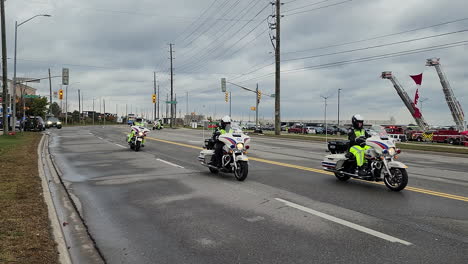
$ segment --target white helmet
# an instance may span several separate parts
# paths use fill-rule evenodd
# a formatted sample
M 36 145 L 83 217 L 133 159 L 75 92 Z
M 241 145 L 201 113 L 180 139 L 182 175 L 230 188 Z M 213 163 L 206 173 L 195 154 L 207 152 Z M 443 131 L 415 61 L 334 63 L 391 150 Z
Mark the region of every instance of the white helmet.
M 231 121 L 231 120 L 230 116 L 227 115 L 225 116 L 221 119 L 222 121 L 222 122 L 226 123 L 230 123 Z

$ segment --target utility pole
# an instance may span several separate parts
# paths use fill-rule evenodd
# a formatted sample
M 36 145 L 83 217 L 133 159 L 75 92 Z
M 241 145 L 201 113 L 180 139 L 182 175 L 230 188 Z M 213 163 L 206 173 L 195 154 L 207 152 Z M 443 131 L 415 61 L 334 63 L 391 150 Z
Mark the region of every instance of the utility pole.
M 160 118 L 160 92 L 159 83 L 157 86 L 157 117 L 159 121 Z
M 231 118 L 232 120 L 232 93 L 230 90 L 229 95 L 229 115 Z
M 280 8 L 281 4 L 280 0 L 276 0 L 276 36 L 275 41 L 276 39 L 275 52 L 275 135 L 281 135 L 281 125 L 280 104 L 280 48 L 280 17 L 281 19 Z
M 83 124 L 85 124 L 84 109 L 84 93 L 81 93 L 81 105 L 82 103 L 81 111 L 83 111 L 79 114 L 81 115 L 83 120 Z
M 66 86 L 65 99 L 65 123 L 67 126 L 68 122 L 68 85 Z
M 157 102 L 154 102 L 154 110 L 153 121 L 156 120 L 157 112 Z M 156 74 L 154 71 L 154 80 L 153 87 L 154 85 L 153 90 L 154 90 L 153 92 L 156 96 Z M 159 99 L 158 97 L 157 99 Z
M 186 115 L 189 115 L 188 108 L 189 110 L 189 102 L 188 104 L 189 101 L 188 96 L 189 94 L 187 90 L 186 93 Z
M 93 122 L 92 123 L 94 127 L 95 117 L 95 99 L 93 96 Z
M 338 126 L 340 126 L 340 93 L 342 89 L 340 87 L 338 90 Z
M 3 89 L 3 94 L 2 98 L 3 108 L 3 133 L 5 136 L 8 132 L 9 127 L 8 122 L 8 120 L 7 115 L 8 117 L 7 109 L 8 95 L 7 91 L 8 87 L 7 78 L 7 59 L 6 40 L 5 17 L 5 11 L 4 0 L 0 0 L 1 31 L 2 45 L 2 71 L 3 79 L 2 77 Z
M 50 100 L 50 105 L 51 105 L 53 101 L 52 100 L 52 85 L 51 78 L 51 74 L 50 67 L 48 70 L 49 80 Z M 49 106 L 49 112 L 50 114 L 51 112 L 50 109 L 51 110 Z
M 255 117 L 256 123 L 256 130 L 258 130 L 259 129 L 258 124 L 258 113 L 259 109 L 258 108 L 259 104 L 259 100 L 258 93 L 259 93 L 258 88 L 258 82 L 256 85 L 256 119 Z
M 173 98 L 173 48 L 172 50 L 173 43 L 169 44 L 170 48 L 170 63 L 171 81 L 171 118 L 170 127 L 173 128 L 174 109 Z
M 166 94 L 166 115 L 165 116 L 167 120 L 168 116 L 168 105 L 167 101 L 170 100 L 168 98 L 168 94 Z
M 81 123 L 81 102 L 80 89 L 78 89 L 78 95 L 79 111 L 79 123 Z
M 105 103 L 105 99 L 103 99 L 103 104 L 104 118 L 104 126 L 106 123 L 106 116 Z
M 174 104 L 174 122 L 176 122 L 177 118 L 177 104 Z M 177 96 L 175 93 L 174 100 L 177 101 Z
M 329 96 L 320 96 L 325 99 L 324 103 L 325 101 L 324 114 L 324 119 L 325 127 L 326 143 L 328 147 L 328 138 L 327 140 L 328 135 L 328 131 L 327 116 L 327 98 L 328 100 Z

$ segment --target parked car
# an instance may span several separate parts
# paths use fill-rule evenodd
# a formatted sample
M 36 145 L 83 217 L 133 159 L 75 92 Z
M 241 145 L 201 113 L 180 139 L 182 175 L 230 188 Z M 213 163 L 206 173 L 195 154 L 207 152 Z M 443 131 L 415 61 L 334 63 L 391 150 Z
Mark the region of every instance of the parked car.
M 317 133 L 315 128 L 313 127 L 305 127 L 305 133 L 308 134 L 315 134 Z
M 45 123 L 45 127 L 48 128 L 55 127 L 59 129 L 63 128 L 62 127 L 62 124 L 60 120 L 55 117 L 48 117 Z
M 45 128 L 45 123 L 41 116 L 31 116 L 26 119 L 24 129 L 26 131 L 44 131 L 46 127 Z
M 304 134 L 306 133 L 306 129 L 303 125 L 299 124 L 295 124 L 287 130 L 288 132 L 289 133 Z
M 316 132 L 316 134 L 325 134 L 325 129 L 322 127 L 314 127 L 314 128 Z

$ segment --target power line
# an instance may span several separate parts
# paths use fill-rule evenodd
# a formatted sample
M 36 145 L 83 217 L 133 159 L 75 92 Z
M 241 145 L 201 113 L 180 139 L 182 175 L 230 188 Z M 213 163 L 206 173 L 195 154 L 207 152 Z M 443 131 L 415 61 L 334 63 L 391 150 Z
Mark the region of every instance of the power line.
M 212 41 L 204 47 L 208 47 L 210 46 L 214 43 L 218 41 L 219 41 L 220 37 L 221 37 L 229 30 L 225 30 L 221 35 L 215 34 Z M 185 57 L 185 55 L 195 52 L 201 49 L 195 48 L 187 50 L 189 51 L 185 51 L 180 55 L 183 57 Z M 221 32 L 227 27 L 229 28 L 230 25 L 235 25 L 235 22 L 231 23 L 232 24 L 227 23 L 223 26 L 217 30 L 217 33 Z M 251 1 L 241 12 L 247 9 L 250 4 L 254 2 L 255 1 Z M 223 15 L 227 12 L 231 12 L 232 11 L 228 9 Z M 242 16 L 238 16 L 234 18 L 242 18 Z M 188 58 L 190 59 L 194 57 L 194 55 L 193 55 Z M 216 27 L 212 27 L 210 28 L 214 28 Z
M 461 30 L 457 31 L 434 35 L 418 38 L 401 41 L 383 44 L 354 49 L 324 54 L 302 57 L 298 58 L 294 58 L 283 60 L 283 62 L 290 61 L 309 59 L 327 56 L 335 55 L 360 51 L 378 48 L 395 45 L 406 43 L 434 38 L 439 37 L 446 36 L 459 33 L 467 32 L 468 30 L 468 29 L 464 29 L 466 30 Z
M 289 9 L 291 10 L 285 10 L 283 13 L 289 12 L 302 9 L 306 7 L 307 7 L 319 4 L 326 2 L 333 1 L 331 0 L 324 0 L 317 2 L 308 4 L 300 7 Z M 287 4 L 295 1 L 291 1 L 289 2 L 284 3 Z
M 298 53 L 316 50 L 325 49 L 341 46 L 353 44 L 363 42 L 374 40 L 387 37 L 399 35 L 407 33 L 409 33 L 426 29 L 440 26 L 459 22 L 463 21 L 468 20 L 468 16 L 467 18 L 463 18 L 450 21 L 432 25 L 424 27 L 393 33 L 367 38 L 365 39 L 348 42 L 341 43 L 337 44 L 332 44 L 320 47 L 309 49 L 297 51 L 285 52 L 281 54 L 287 54 Z
M 348 2 L 350 2 L 353 0 L 348 0 L 344 1 L 328 5 L 312 9 L 308 10 L 301 11 L 295 12 L 288 14 L 283 15 L 285 16 L 290 16 L 298 14 L 300 14 L 317 10 L 322 9 L 339 5 L 344 4 Z M 285 13 L 289 11 L 284 12 Z
M 230 30 L 236 28 L 234 27 L 236 23 L 233 23 L 231 27 L 224 31 L 221 35 L 217 36 L 205 47 L 206 51 L 202 53 L 199 60 L 203 59 L 210 55 L 213 51 L 220 47 L 225 42 L 231 38 L 241 30 L 243 29 L 243 27 L 235 33 L 230 35 L 232 36 L 224 40 L 224 42 L 217 46 L 213 45 L 218 43 L 221 41 L 221 37 L 222 37 L 230 31 Z M 245 17 L 260 1 L 258 1 L 252 0 L 247 6 L 247 7 L 243 9 L 239 15 L 241 15 L 241 17 Z M 196 54 L 192 56 L 181 66 L 181 70 L 182 69 L 188 66 L 190 61 L 192 61 L 196 56 L 201 54 Z M 244 26 L 244 27 L 252 21 L 254 19 L 250 19 Z M 249 8 L 249 7 L 251 3 L 255 3 L 254 5 Z M 243 11 L 247 11 L 244 14 L 243 13 L 242 15 Z
M 204 34 L 215 27 L 207 27 L 205 30 L 198 34 L 198 36 L 193 39 L 184 46 L 181 48 L 184 48 L 192 44 L 193 43 L 198 39 Z M 229 7 L 225 9 L 227 10 L 223 13 L 222 14 L 220 13 L 218 17 L 223 17 L 228 13 L 236 6 L 240 3 L 240 0 L 235 1 L 237 2 L 233 2 L 233 4 Z
M 263 23 L 263 21 L 260 21 L 262 22 L 258 24 L 250 31 L 227 49 L 221 51 L 214 59 L 215 59 L 219 58 L 222 54 L 222 52 L 225 52 L 229 50 L 239 42 L 246 37 L 251 33 Z M 254 19 L 260 15 L 269 5 L 270 4 L 268 4 L 257 13 L 253 18 Z M 236 35 L 238 33 L 248 25 L 251 21 L 248 22 L 238 30 L 232 35 Z M 200 59 L 201 60 L 207 57 L 206 56 L 210 56 L 215 49 L 211 49 L 213 50 L 207 52 L 205 56 Z M 192 67 L 192 68 L 197 67 L 201 64 L 205 62 L 203 61 L 198 61 L 198 63 L 194 64 Z M 202 68 L 206 66 L 208 64 L 204 64 L 204 66 L 202 66 Z
M 268 28 L 262 32 L 255 37 L 250 41 L 246 43 L 238 49 L 236 50 L 231 54 L 229 56 L 225 55 L 225 57 L 231 57 L 236 53 L 238 52 L 243 48 L 254 41 L 264 33 L 268 30 Z M 222 52 L 227 52 L 228 51 L 238 43 L 241 41 L 260 26 L 263 23 L 260 23 L 245 35 L 224 51 Z M 198 71 L 204 68 L 208 64 L 204 64 L 204 66 L 195 69 Z M 223 53 L 222 53 L 213 59 L 216 59 L 223 55 Z M 194 67 L 196 67 L 195 65 Z
M 462 41 L 444 44 L 422 48 L 415 49 L 397 52 L 378 55 L 349 60 L 330 63 L 325 64 L 321 64 L 283 71 L 280 72 L 284 73 L 290 73 L 299 71 L 320 69 L 332 67 L 358 63 L 377 60 L 395 57 L 415 54 L 430 51 L 450 48 L 468 45 L 468 40 L 466 41 Z M 256 77 L 246 80 L 240 82 L 243 83 L 249 81 L 260 79 L 270 76 L 274 75 L 275 73 L 271 73 Z

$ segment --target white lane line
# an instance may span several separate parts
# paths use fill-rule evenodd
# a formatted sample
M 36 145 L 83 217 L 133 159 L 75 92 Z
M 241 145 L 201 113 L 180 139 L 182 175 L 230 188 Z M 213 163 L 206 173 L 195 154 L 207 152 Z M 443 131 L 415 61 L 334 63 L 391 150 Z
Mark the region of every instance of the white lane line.
M 328 220 L 348 227 L 374 236 L 394 243 L 400 243 L 407 246 L 414 245 L 411 243 L 386 234 L 364 227 L 353 223 L 321 212 L 299 205 L 279 198 L 275 198 L 275 200 L 279 201 L 290 207 L 312 214 Z
M 181 166 L 164 160 L 158 158 L 157 160 L 172 166 L 180 168 L 185 168 Z
M 126 148 L 126 147 L 119 144 L 114 144 L 117 146 L 121 147 L 122 148 Z
M 103 138 L 101 137 L 96 137 L 99 139 L 103 140 Z

